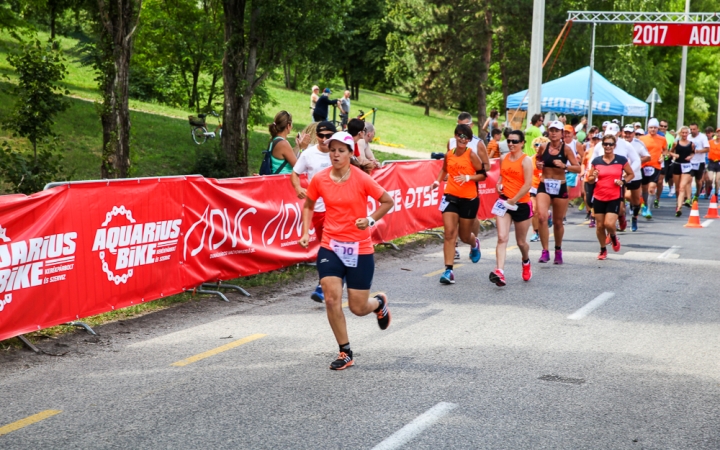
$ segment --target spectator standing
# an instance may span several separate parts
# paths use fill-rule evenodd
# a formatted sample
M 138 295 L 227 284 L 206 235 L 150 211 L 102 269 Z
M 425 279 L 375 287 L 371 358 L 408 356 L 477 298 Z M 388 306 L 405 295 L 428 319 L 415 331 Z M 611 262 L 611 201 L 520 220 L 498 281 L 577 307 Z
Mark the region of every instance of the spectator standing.
M 319 97 L 319 87 L 316 85 L 314 85 L 311 90 L 310 103 L 311 114 L 311 118 L 314 122 L 314 113 L 317 101 L 318 101 Z
M 472 115 L 467 112 L 462 112 L 458 115 L 457 122 L 458 125 L 468 125 L 472 129 L 473 122 L 472 121 Z M 468 142 L 467 147 L 471 149 L 473 152 L 477 153 L 478 145 L 481 140 L 478 136 L 473 135 L 472 139 Z M 454 148 L 456 148 L 457 144 L 455 137 L 449 139 L 447 147 L 448 151 Z
M 491 132 L 491 138 L 487 146 L 488 158 L 492 159 L 495 158 L 499 158 L 501 154 L 500 155 L 499 145 L 502 134 L 501 130 L 498 128 L 494 128 Z
M 287 140 L 287 136 L 292 130 L 292 115 L 286 111 L 281 111 L 275 115 L 273 123 L 269 125 L 269 131 L 273 141 L 271 154 L 272 168 L 272 174 L 291 174 L 297 159 L 297 157 L 292 147 Z
M 584 143 L 587 137 L 587 117 L 582 117 L 577 125 L 575 123 L 575 131 L 578 142 Z
M 483 130 L 487 133 L 486 135 L 488 142 L 492 139 L 492 131 L 495 129 L 499 129 L 498 121 L 497 119 L 499 115 L 498 111 L 495 109 L 491 110 L 490 115 L 486 120 L 483 126 Z
M 339 99 L 332 100 L 328 97 L 331 93 L 331 90 L 329 88 L 325 88 L 322 95 L 318 99 L 316 103 L 315 108 L 313 112 L 313 117 L 314 121 L 319 122 L 327 120 L 328 114 L 328 107 L 332 105 L 339 104 Z
M 375 136 L 375 129 L 373 124 L 369 122 L 365 122 L 364 134 L 365 150 L 364 155 L 366 160 L 374 164 L 377 169 L 381 166 L 380 162 L 376 160 L 372 151 L 370 145 L 373 141 Z
M 533 156 L 536 152 L 536 151 L 532 144 L 535 138 L 541 137 L 543 135 L 543 131 L 539 128 L 542 125 L 543 117 L 541 114 L 536 114 L 531 117 L 530 125 L 527 128 L 525 132 L 525 144 L 523 152 L 529 156 Z
M 342 131 L 346 131 L 349 118 L 351 103 L 350 96 L 351 94 L 349 90 L 346 90 L 343 97 L 340 101 L 340 112 Z

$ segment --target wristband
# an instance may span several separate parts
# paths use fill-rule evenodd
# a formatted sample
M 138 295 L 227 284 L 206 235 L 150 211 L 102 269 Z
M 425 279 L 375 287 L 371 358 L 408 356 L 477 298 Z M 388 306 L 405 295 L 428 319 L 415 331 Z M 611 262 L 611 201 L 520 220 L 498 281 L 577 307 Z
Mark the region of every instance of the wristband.
M 368 222 L 368 226 L 371 227 L 375 225 L 376 223 L 376 221 L 370 216 L 367 217 Z
M 468 182 L 470 181 L 470 177 L 469 175 L 465 175 L 465 181 Z

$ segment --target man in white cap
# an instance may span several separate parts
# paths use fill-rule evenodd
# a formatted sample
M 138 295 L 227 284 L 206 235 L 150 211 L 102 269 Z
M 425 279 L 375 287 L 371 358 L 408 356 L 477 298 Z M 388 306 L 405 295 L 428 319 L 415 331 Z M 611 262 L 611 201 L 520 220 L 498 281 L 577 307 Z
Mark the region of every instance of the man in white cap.
M 704 133 L 700 133 L 698 123 L 690 123 L 690 136 L 687 138 L 695 145 L 695 152 L 690 162 L 692 166 L 691 175 L 695 178 L 696 192 L 690 203 L 697 200 L 702 191 L 705 169 L 705 158 L 709 150 L 709 143 L 708 139 Z M 687 187 L 690 194 L 692 187 Z M 690 198 L 689 194 L 687 198 Z
M 602 124 L 602 131 L 604 134 L 607 127 L 611 122 L 607 121 L 604 121 Z
M 628 161 L 633 171 L 641 166 L 642 162 L 641 158 L 636 149 L 631 143 L 624 139 L 619 135 L 620 131 L 619 125 L 611 122 L 607 126 L 603 135 L 613 135 L 618 138 L 613 154 L 625 157 Z M 620 213 L 618 217 L 620 231 L 624 231 L 627 225 L 624 200 L 620 207 Z M 605 153 L 601 142 L 594 147 L 590 161 L 593 161 L 595 158 L 600 157 Z
M 639 122 L 635 122 L 633 125 L 633 126 L 635 130 L 640 129 L 642 128 L 642 124 Z
M 642 173 L 641 164 L 650 161 L 650 155 L 645 145 L 636 136 L 636 131 L 633 125 L 629 124 L 624 127 L 623 132 L 624 139 L 631 144 L 640 158 L 639 160 L 629 160 L 633 171 L 635 175 L 632 181 L 625 186 L 626 192 L 625 198 L 629 200 L 632 208 L 632 219 L 631 228 L 633 232 L 638 231 L 637 220 L 642 202 L 641 194 L 642 180 Z M 621 213 L 624 218 L 626 215 L 624 209 L 624 201 L 621 205 Z
M 641 213 L 646 219 L 651 220 L 652 216 L 650 205 L 651 196 L 655 197 L 657 193 L 657 186 L 658 180 L 662 166 L 662 161 L 667 151 L 667 143 L 666 139 L 658 134 L 659 126 L 659 121 L 655 118 L 651 118 L 648 123 L 648 134 L 639 138 L 644 143 L 650 154 L 650 160 L 642 165 L 643 174 L 642 183 L 642 195 L 644 203 Z

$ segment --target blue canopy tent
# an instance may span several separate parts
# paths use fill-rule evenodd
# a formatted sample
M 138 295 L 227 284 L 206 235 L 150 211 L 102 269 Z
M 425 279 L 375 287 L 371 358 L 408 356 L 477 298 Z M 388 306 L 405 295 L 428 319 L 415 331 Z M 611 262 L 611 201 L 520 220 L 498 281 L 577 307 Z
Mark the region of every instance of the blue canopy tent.
M 578 70 L 561 78 L 542 84 L 541 107 L 542 112 L 551 112 L 575 115 L 582 115 L 588 112 L 590 66 Z M 648 104 L 632 96 L 611 83 L 595 70 L 593 77 L 593 115 L 604 115 L 646 117 L 648 109 Z M 526 110 L 528 105 L 527 89 L 509 96 L 506 105 L 507 109 L 517 109 Z

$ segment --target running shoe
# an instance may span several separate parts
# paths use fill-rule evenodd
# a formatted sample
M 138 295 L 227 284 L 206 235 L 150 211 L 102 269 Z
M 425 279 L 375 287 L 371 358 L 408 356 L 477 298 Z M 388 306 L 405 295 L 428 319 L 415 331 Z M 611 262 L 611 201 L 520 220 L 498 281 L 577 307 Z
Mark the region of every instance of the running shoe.
M 551 227 L 553 226 L 553 222 L 552 215 L 551 213 L 548 217 L 548 226 Z
M 631 229 L 634 233 L 635 232 L 638 230 L 637 219 L 636 217 L 632 217 L 631 222 Z
M 616 235 L 615 234 L 615 239 L 613 243 L 611 238 L 612 246 L 614 252 L 618 252 L 620 250 L 621 246 L 621 244 L 618 236 Z
M 647 213 L 644 217 L 648 220 L 652 220 L 652 213 L 650 209 L 648 207 L 647 212 Z
M 555 250 L 554 260 L 554 264 L 558 264 L 559 265 L 563 264 L 562 251 L 563 250 Z
M 459 251 L 456 246 L 455 250 L 455 254 L 454 259 L 456 260 L 460 260 L 461 258 L 460 252 Z
M 649 207 L 645 205 L 644 204 L 641 211 L 641 215 L 646 218 L 647 218 L 652 215 L 652 214 Z
M 608 234 L 606 236 L 606 242 L 605 240 L 606 245 L 610 245 L 612 241 L 611 236 L 612 235 Z
M 623 231 L 625 231 L 627 227 L 627 223 L 626 216 L 624 215 L 620 216 L 619 217 L 619 231 L 625 232 Z
M 531 265 L 529 261 L 527 262 L 529 263 L 523 263 L 522 266 L 522 277 L 524 281 L 529 281 L 532 277 Z
M 539 239 L 539 235 L 536 231 L 532 236 L 530 240 L 530 242 L 538 242 L 540 238 Z
M 379 293 L 374 297 L 383 302 L 383 305 L 380 311 L 376 311 L 378 324 L 381 330 L 386 330 L 389 326 L 391 322 L 391 313 L 388 306 L 388 300 L 387 295 L 383 293 Z
M 603 249 L 605 250 L 601 250 L 597 258 L 599 260 L 605 260 L 607 257 L 607 249 Z
M 683 206 L 690 208 L 692 208 L 692 204 L 690 200 L 686 200 L 683 204 Z
M 593 217 L 590 219 L 589 228 L 595 228 L 596 226 L 596 222 L 594 217 Z
M 354 359 L 353 361 L 352 350 L 348 353 L 344 352 L 339 352 L 337 359 L 333 361 L 330 365 L 330 370 L 343 370 L 349 367 L 354 365 Z
M 547 250 L 542 250 L 541 256 L 538 262 L 541 263 L 546 263 L 550 260 L 549 251 Z
M 698 196 L 697 194 L 692 197 L 692 200 L 691 205 L 692 203 L 693 202 L 698 201 Z
M 567 224 L 567 217 L 565 217 L 567 216 L 563 217 L 563 224 Z
M 455 283 L 454 274 L 452 270 L 450 269 L 446 269 L 440 278 L 440 283 L 443 284 L 453 284 Z
M 670 197 L 674 197 L 675 195 L 675 188 L 673 185 L 670 189 L 669 194 Z
M 311 299 L 319 303 L 323 303 L 324 301 L 324 294 L 320 285 L 318 285 L 315 290 L 311 295 Z
M 476 238 L 476 242 L 474 247 L 471 249 L 470 254 L 470 258 L 473 263 L 478 263 L 481 258 L 481 256 L 480 243 L 478 238 Z
M 506 285 L 506 283 L 504 275 L 499 269 L 495 269 L 494 271 L 490 273 L 489 278 L 490 281 L 495 284 L 501 287 Z
M 682 210 L 681 208 L 677 208 L 675 214 L 676 217 L 681 217 L 682 215 Z
M 584 202 L 583 202 L 579 205 L 578 210 L 581 211 L 586 207 L 586 206 Z
M 659 199 L 655 199 L 653 203 L 655 209 L 659 208 Z

